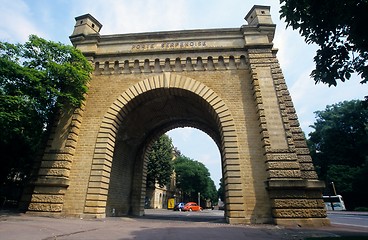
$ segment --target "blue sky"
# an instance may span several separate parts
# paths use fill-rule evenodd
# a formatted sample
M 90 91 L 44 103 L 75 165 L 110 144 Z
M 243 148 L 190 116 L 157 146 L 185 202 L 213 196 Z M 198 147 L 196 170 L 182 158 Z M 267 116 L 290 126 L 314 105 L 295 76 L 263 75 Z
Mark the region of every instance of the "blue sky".
M 242 0 L 160 0 L 92 0 L 0 0 L 1 19 L 0 24 L 0 41 L 17 42 L 25 42 L 31 33 L 47 39 L 66 44 L 70 44 L 68 36 L 72 33 L 75 22 L 74 18 L 89 12 L 103 24 L 101 34 L 129 33 L 158 31 L 237 27 L 246 24 L 244 17 L 253 5 L 270 5 L 273 22 L 277 24 L 274 46 L 279 49 L 277 54 L 280 64 L 297 112 L 302 129 L 308 134 L 312 129 L 308 126 L 314 123 L 314 111 L 325 109 L 326 105 L 330 105 L 344 100 L 361 99 L 367 94 L 367 85 L 360 85 L 357 76 L 346 83 L 339 83 L 337 87 L 329 87 L 321 84 L 315 85 L 313 80 L 308 77 L 314 66 L 313 59 L 316 47 L 312 45 L 307 45 L 297 32 L 290 29 L 285 29 L 285 23 L 279 19 L 279 10 L 280 6 L 278 0 L 250 0 L 246 1 Z M 215 144 L 208 136 L 193 129 L 185 129 L 181 128 L 170 132 L 174 144 L 184 155 L 202 162 L 209 168 L 212 177 L 217 186 L 221 175 L 220 156 Z

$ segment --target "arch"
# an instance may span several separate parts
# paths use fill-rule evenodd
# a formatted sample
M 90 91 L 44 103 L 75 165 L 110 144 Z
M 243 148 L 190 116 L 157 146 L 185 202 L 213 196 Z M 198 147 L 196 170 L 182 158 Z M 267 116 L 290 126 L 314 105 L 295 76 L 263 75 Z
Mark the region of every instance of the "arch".
M 192 126 L 205 132 L 214 139 L 221 153 L 223 178 L 225 182 L 226 200 L 226 217 L 228 222 L 246 224 L 271 222 L 288 225 L 324 225 L 329 223 L 322 199 L 323 182 L 318 179 L 303 135 L 272 43 L 275 25 L 252 22 L 239 28 L 191 30 L 102 36 L 87 25 L 80 25 L 79 20 L 94 22 L 95 26 L 102 26 L 91 15 L 76 17 L 78 22 L 70 39 L 96 67 L 89 85 L 90 92 L 81 108 L 61 115 L 50 134 L 48 143 L 40 164 L 32 193 L 27 194 L 29 212 L 41 214 L 104 217 L 118 206 L 119 214 L 128 214 L 131 206 L 140 215 L 139 208 L 144 206 L 144 189 L 146 156 L 149 151 L 151 140 L 173 127 Z M 257 12 L 264 11 L 269 12 L 269 8 L 264 6 L 254 6 L 247 16 L 257 16 Z M 60 142 L 60 136 L 67 136 L 64 140 Z M 87 37 L 79 37 L 82 32 Z
M 102 120 L 97 137 L 93 157 L 90 177 L 88 185 L 84 214 L 92 214 L 104 216 L 108 191 L 109 180 L 113 157 L 114 149 L 119 127 L 123 122 L 128 114 L 138 103 L 135 99 L 152 90 L 168 90 L 177 91 L 178 89 L 187 91 L 197 96 L 209 105 L 211 117 L 215 120 L 219 134 L 219 141 L 215 142 L 219 145 L 222 161 L 223 176 L 225 185 L 226 196 L 232 196 L 232 190 L 241 189 L 239 181 L 232 181 L 232 176 L 241 176 L 239 162 L 239 153 L 234 120 L 230 111 L 223 100 L 211 89 L 202 83 L 190 78 L 170 73 L 163 73 L 148 78 L 133 85 L 123 93 L 118 98 L 110 107 L 107 111 Z M 226 217 L 229 222 L 233 214 L 238 218 L 245 217 L 244 208 L 242 201 L 229 201 L 227 204 L 227 210 Z M 228 166 L 231 166 L 231 174 L 228 174 Z M 144 207 L 144 195 L 141 206 Z M 236 209 L 232 211 L 229 210 Z

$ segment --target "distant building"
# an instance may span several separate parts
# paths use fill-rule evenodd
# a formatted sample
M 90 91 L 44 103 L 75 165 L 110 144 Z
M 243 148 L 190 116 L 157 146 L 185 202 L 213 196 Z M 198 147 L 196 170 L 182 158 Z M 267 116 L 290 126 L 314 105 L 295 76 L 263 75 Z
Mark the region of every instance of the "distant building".
M 168 208 L 168 200 L 169 198 L 173 198 L 175 199 L 175 203 L 181 201 L 181 195 L 180 191 L 176 188 L 176 176 L 175 171 L 174 171 L 171 177 L 170 183 L 163 187 L 160 187 L 160 185 L 156 183 L 154 188 L 147 188 L 146 191 L 145 204 L 145 208 L 161 209 L 165 209 Z M 176 158 L 180 155 L 180 151 L 175 148 L 174 146 L 173 151 L 173 156 L 172 160 L 175 161 Z

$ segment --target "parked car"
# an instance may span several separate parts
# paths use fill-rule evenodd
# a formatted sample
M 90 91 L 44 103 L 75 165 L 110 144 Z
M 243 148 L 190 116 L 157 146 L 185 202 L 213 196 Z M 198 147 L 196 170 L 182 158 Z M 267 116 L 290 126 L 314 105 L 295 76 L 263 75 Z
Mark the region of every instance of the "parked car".
M 185 204 L 182 210 L 185 211 L 201 211 L 203 210 L 202 207 L 200 207 L 197 203 L 193 202 L 189 202 Z
M 174 208 L 172 209 L 175 211 L 182 211 L 183 208 L 185 204 L 182 202 L 175 204 Z

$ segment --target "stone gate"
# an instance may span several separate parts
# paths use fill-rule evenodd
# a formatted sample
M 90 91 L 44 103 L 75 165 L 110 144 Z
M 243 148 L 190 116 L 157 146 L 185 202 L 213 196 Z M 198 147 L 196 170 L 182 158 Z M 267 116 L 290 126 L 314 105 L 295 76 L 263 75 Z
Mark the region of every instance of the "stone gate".
M 248 24 L 236 28 L 176 31 L 130 34 L 100 35 L 101 24 L 92 16 L 88 14 L 76 18 L 76 25 L 70 39 L 74 46 L 81 50 L 94 66 L 94 71 L 84 103 L 80 108 L 61 113 L 55 125 L 45 150 L 27 212 L 37 214 L 103 218 L 107 216 L 144 215 L 144 204 L 147 154 L 150 150 L 150 144 L 166 131 L 179 127 L 194 127 L 207 133 L 217 145 L 221 154 L 222 170 L 226 195 L 226 220 L 232 224 L 269 223 L 283 224 L 320 225 L 328 224 L 321 192 L 324 186 L 317 178 L 299 122 L 273 47 L 275 28 L 270 15 L 270 7 L 255 5 L 245 17 Z

